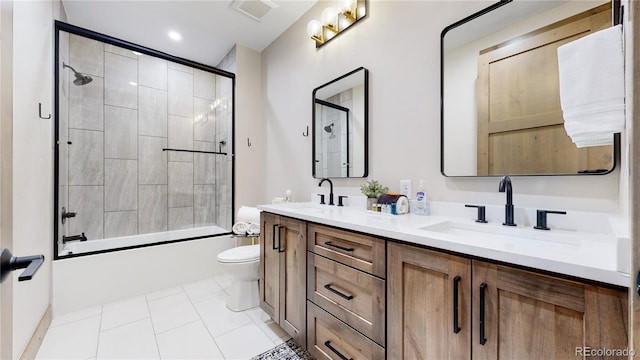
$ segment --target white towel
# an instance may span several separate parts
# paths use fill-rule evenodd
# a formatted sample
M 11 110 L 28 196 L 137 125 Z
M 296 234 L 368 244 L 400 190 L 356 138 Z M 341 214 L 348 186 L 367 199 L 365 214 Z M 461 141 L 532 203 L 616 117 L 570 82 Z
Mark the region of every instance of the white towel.
M 260 210 L 255 207 L 241 206 L 238 212 L 236 221 L 240 222 L 253 223 L 260 223 Z
M 250 235 L 259 235 L 260 233 L 260 224 L 256 223 L 251 223 L 248 225 L 247 234 Z
M 577 147 L 596 146 L 612 144 L 613 133 L 621 132 L 624 128 L 625 122 L 624 103 L 624 61 L 622 37 L 622 26 L 619 25 L 594 33 L 559 47 L 558 52 L 560 99 L 563 112 L 565 130 Z
M 248 229 L 249 229 L 249 224 L 245 222 L 237 222 L 233 225 L 232 229 L 235 234 L 240 235 L 244 235 L 246 234 Z

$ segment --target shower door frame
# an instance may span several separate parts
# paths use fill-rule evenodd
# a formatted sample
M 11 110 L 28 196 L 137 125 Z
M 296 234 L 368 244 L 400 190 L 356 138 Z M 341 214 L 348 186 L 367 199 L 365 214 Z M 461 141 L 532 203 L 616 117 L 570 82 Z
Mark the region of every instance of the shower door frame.
M 59 55 L 60 37 L 60 32 L 63 31 L 137 52 L 218 75 L 229 78 L 232 82 L 231 111 L 231 148 L 227 155 L 231 157 L 231 181 L 230 186 L 231 196 L 231 224 L 235 223 L 235 98 L 235 74 L 224 70 L 179 57 L 90 30 L 56 20 L 54 24 L 55 31 L 54 58 L 54 100 L 55 104 L 54 113 L 54 207 L 53 213 L 54 217 L 53 256 L 55 260 L 125 250 L 186 241 L 212 237 L 225 236 L 234 234 L 230 231 L 218 234 L 199 236 L 117 248 L 59 256 L 58 235 L 59 199 L 59 172 L 60 162 L 59 158 L 60 152 L 59 108 L 60 92 L 60 73 L 59 69 L 60 63 Z

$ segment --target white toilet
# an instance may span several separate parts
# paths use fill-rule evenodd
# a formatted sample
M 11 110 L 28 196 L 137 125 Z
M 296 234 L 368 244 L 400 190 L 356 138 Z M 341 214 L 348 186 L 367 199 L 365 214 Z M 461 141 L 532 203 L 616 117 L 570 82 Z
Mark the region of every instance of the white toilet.
M 258 283 L 259 275 L 260 251 L 260 244 L 255 245 L 241 246 L 229 249 L 222 252 L 217 256 L 217 261 L 221 264 L 225 271 L 232 279 L 232 283 L 230 295 L 226 303 L 227 308 L 233 311 L 241 311 L 255 307 L 259 305 L 259 287 Z

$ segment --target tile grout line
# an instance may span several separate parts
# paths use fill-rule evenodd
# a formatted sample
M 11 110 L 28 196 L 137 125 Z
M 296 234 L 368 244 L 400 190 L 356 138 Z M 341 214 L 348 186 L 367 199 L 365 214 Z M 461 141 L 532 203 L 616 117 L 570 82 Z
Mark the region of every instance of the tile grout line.
M 184 288 L 184 285 L 180 286 L 186 294 L 189 301 L 198 315 L 199 318 L 205 327 L 206 330 L 222 357 L 222 360 L 225 360 L 226 358 L 220 347 L 215 339 L 209 328 L 206 324 L 200 312 L 196 307 L 195 304 Z M 214 283 L 215 281 L 217 285 L 217 280 L 216 282 L 214 278 Z
M 156 332 L 150 308 L 149 301 L 146 294 L 144 295 L 146 306 L 147 304 L 147 310 L 149 314 L 149 319 L 151 324 L 154 337 L 154 339 L 156 346 L 157 353 L 159 358 L 161 359 L 162 357 L 160 350 Z
M 95 359 L 99 358 L 98 357 L 98 351 L 100 347 L 101 328 L 102 320 L 104 312 L 104 307 L 102 304 L 100 307 L 100 319 L 98 329 L 97 339 L 95 353 Z
M 116 329 L 133 324 L 134 323 L 142 321 L 147 319 L 151 319 L 151 318 L 150 314 L 149 316 L 142 318 L 141 318 L 124 323 L 110 328 L 109 329 L 101 330 L 101 332 L 109 332 Z

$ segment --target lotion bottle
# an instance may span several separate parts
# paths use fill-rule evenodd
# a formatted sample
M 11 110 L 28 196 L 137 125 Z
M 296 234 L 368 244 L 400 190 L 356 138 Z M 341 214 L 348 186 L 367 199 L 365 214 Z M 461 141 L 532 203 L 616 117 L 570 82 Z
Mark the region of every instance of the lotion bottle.
M 416 215 L 429 215 L 429 205 L 427 200 L 425 191 L 424 186 L 424 180 L 420 180 L 419 187 L 416 193 L 416 200 L 415 207 L 414 211 Z

